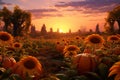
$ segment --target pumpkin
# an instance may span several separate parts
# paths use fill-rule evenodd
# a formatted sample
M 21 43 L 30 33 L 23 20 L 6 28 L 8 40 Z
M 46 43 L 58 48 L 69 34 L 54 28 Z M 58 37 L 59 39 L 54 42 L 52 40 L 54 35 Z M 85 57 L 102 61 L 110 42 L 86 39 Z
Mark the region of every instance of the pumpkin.
M 96 57 L 91 54 L 87 54 L 83 53 L 85 54 L 80 54 L 76 55 L 73 59 L 73 64 L 76 69 L 78 71 L 78 75 L 79 73 L 80 75 L 86 72 L 91 72 L 96 70 L 97 62 Z
M 16 60 L 12 57 L 4 56 L 0 55 L 0 60 L 1 66 L 5 68 L 6 69 L 11 68 L 16 64 Z

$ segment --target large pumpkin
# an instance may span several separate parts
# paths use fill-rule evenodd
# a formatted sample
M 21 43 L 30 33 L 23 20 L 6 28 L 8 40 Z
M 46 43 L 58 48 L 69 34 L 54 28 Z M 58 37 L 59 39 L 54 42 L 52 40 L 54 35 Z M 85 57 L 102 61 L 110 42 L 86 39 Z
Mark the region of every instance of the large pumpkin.
M 76 55 L 73 59 L 73 65 L 75 65 L 76 70 L 77 68 L 78 74 L 82 74 L 86 72 L 95 71 L 96 70 L 97 62 L 96 57 L 90 54 L 80 54 Z
M 0 55 L 0 60 L 1 66 L 5 68 L 6 69 L 13 67 L 16 63 L 16 60 L 12 57 L 4 56 Z

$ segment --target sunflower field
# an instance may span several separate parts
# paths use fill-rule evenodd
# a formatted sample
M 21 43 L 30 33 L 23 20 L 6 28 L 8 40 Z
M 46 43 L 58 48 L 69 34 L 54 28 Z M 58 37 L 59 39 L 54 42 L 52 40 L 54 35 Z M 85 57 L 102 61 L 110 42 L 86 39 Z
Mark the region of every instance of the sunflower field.
M 0 34 L 0 80 L 120 80 L 120 36 L 119 34 L 113 35 L 108 35 L 92 34 L 84 36 L 76 36 L 68 38 L 54 39 L 47 39 L 41 38 L 41 37 L 37 39 L 26 36 L 24 37 L 14 37 L 10 34 L 6 32 L 1 31 Z

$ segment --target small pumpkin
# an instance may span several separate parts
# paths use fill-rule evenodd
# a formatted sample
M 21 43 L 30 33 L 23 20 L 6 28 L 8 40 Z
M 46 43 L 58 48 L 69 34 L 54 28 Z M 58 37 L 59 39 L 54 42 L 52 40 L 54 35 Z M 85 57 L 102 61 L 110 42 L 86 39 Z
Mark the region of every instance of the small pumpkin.
M 97 62 L 96 57 L 90 54 L 87 54 L 83 53 L 85 54 L 80 54 L 76 55 L 73 59 L 73 66 L 74 64 L 76 69 L 77 69 L 79 75 L 80 73 L 80 75 L 86 72 L 90 72 L 91 70 L 91 72 L 96 70 Z
M 4 56 L 0 55 L 0 60 L 1 66 L 5 68 L 6 69 L 11 68 L 16 64 L 16 60 L 12 57 Z

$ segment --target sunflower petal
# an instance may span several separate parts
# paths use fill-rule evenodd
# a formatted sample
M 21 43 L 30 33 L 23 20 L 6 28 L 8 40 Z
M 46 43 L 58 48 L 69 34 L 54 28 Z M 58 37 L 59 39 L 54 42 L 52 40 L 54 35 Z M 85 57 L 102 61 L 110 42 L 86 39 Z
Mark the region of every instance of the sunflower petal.
M 114 79 L 115 80 L 120 80 L 120 73 L 116 75 Z
M 109 78 L 111 75 L 117 74 L 118 71 L 115 69 L 111 71 L 108 75 Z
M 118 65 L 114 65 L 108 70 L 111 71 L 114 69 L 116 69 L 120 68 L 120 66 Z
M 120 65 L 120 60 L 119 62 L 117 62 L 113 65 Z

